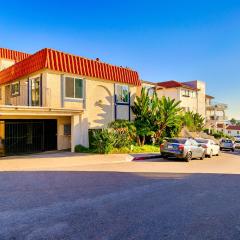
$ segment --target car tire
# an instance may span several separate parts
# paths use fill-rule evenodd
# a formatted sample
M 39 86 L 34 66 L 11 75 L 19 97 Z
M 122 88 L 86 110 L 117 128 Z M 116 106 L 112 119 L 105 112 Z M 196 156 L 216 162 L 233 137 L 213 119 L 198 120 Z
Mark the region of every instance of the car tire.
M 186 162 L 190 162 L 192 159 L 192 153 L 190 152 L 188 152 L 185 157 L 186 158 L 184 158 Z
M 224 149 L 220 148 L 220 152 L 221 151 Z
M 216 155 L 217 156 L 221 155 L 220 154 L 220 149 Z
M 204 152 L 201 158 L 200 159 L 200 160 L 204 160 L 206 156 L 206 153 Z
M 233 152 L 236 150 L 233 148 L 232 151 Z

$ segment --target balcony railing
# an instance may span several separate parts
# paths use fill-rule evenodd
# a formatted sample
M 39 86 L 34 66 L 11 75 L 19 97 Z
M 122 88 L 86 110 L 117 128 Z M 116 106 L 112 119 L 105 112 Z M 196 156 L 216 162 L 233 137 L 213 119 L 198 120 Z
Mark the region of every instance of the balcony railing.
M 212 103 L 206 105 L 207 109 L 214 110 L 218 110 L 222 111 L 227 109 L 228 107 L 228 105 L 227 104 L 215 102 L 210 102 Z
M 27 85 L 21 85 L 20 88 L 19 92 L 18 92 L 14 94 L 13 93 L 10 88 L 5 87 L 3 97 L 1 101 L 0 99 L 0 105 L 9 106 L 16 106 L 41 107 L 50 107 L 51 105 L 51 93 L 50 89 L 46 88 L 43 87 L 42 90 L 29 89 Z

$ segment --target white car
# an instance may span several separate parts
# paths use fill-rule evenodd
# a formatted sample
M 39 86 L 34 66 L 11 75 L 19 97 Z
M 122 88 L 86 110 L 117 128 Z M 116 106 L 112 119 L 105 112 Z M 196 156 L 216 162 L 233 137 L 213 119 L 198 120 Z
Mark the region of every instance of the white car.
M 240 140 L 236 140 L 235 143 L 235 147 L 236 149 L 240 149 Z
M 211 158 L 211 157 L 215 155 L 218 156 L 220 153 L 220 148 L 219 144 L 218 144 L 212 140 L 210 139 L 203 139 L 197 138 L 199 139 L 195 139 L 205 150 L 206 155 Z

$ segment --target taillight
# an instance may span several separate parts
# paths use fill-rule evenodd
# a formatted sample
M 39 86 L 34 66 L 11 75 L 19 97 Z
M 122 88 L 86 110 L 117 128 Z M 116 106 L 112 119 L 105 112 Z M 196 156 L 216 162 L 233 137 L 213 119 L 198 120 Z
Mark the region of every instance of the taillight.
M 208 148 L 208 146 L 204 144 L 201 146 L 204 148 Z
M 164 147 L 164 143 L 160 144 L 160 149 L 163 149 Z
M 184 145 L 182 144 L 181 143 L 178 147 L 179 150 L 182 151 L 184 150 Z

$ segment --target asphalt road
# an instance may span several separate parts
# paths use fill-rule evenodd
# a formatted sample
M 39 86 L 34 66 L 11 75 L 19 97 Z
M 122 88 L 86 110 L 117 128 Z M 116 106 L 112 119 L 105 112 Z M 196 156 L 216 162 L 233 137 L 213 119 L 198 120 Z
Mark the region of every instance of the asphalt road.
M 192 239 L 240 239 L 240 176 L 237 171 L 233 174 L 219 173 L 183 173 L 181 169 L 178 173 L 176 166 L 176 173 L 164 172 L 166 162 L 118 163 L 104 164 L 101 171 L 91 170 L 94 166 L 78 168 L 78 171 L 36 171 L 4 172 L 0 173 L 0 239 L 35 239 L 74 239 L 79 240 L 94 239 L 98 240 L 115 239 L 144 239 L 148 240 L 155 239 Z M 179 162 L 168 162 L 171 166 L 184 164 L 188 170 L 192 165 L 196 170 L 196 165 L 203 169 L 202 164 L 207 168 L 207 163 L 211 161 L 216 165 L 229 166 L 229 172 L 240 167 L 240 155 L 236 154 L 223 154 L 220 158 L 206 159 L 205 162 L 197 160 L 189 165 Z M 148 169 L 144 171 L 146 164 Z

